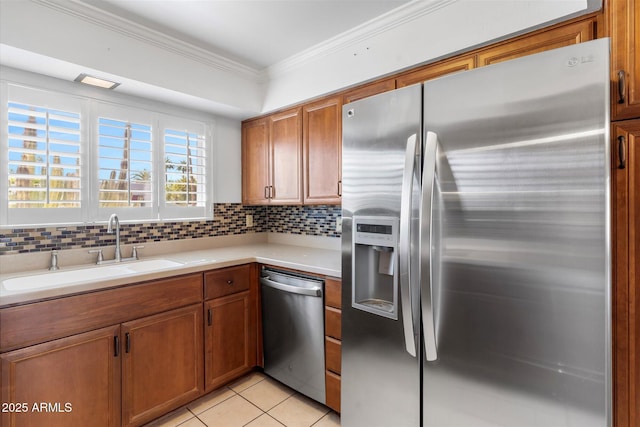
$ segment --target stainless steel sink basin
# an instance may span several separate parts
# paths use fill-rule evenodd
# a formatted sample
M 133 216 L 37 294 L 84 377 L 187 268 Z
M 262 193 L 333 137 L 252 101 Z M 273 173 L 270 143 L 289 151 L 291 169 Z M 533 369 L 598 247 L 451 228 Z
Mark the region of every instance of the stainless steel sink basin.
M 88 282 L 99 279 L 104 280 L 160 270 L 177 267 L 185 264 L 167 259 L 154 259 L 148 260 L 78 269 L 61 270 L 54 272 L 42 273 L 12 278 L 3 281 L 2 286 L 9 291 L 15 291 L 46 288 L 66 287 Z

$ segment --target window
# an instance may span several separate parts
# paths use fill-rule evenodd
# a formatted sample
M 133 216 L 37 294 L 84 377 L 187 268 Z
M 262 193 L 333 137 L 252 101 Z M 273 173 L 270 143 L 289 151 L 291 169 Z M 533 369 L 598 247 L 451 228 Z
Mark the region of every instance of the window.
M 211 190 L 213 186 L 209 138 L 206 123 L 125 106 L 22 87 L 4 83 L 8 90 L 2 97 L 5 135 L 0 142 L 0 164 L 9 165 L 0 169 L 0 225 L 24 225 L 74 223 L 104 221 L 113 213 L 117 213 L 122 221 L 203 218 L 211 217 Z
M 200 123 L 183 120 L 167 119 L 164 124 L 169 125 L 163 129 L 163 137 L 164 155 L 163 162 L 164 180 L 162 216 L 167 218 L 206 217 L 207 213 L 208 192 L 212 185 L 209 181 L 211 175 L 207 173 L 207 162 L 209 147 L 207 147 L 204 126 Z
M 165 201 L 166 205 L 183 206 L 203 206 L 206 201 L 206 189 L 205 182 L 206 174 L 204 136 L 184 131 L 165 130 L 164 142 L 165 152 Z
M 0 162 L 6 165 L 6 172 L 3 176 L 0 188 L 4 194 L 0 199 L 6 223 L 19 225 L 24 224 L 40 223 L 45 219 L 51 222 L 79 222 L 82 218 L 82 204 L 84 199 L 83 170 L 84 150 L 82 100 L 76 98 L 39 91 L 28 90 L 21 87 L 11 87 L 8 95 L 9 99 L 5 105 L 6 131 L 6 145 L 0 158 Z
M 81 203 L 80 182 L 80 114 L 9 102 L 8 111 L 8 161 L 9 173 L 8 204 L 9 208 L 79 208 Z
M 152 205 L 152 139 L 151 126 L 102 118 L 99 118 L 98 144 L 99 148 L 98 166 L 99 184 L 99 207 L 146 207 Z

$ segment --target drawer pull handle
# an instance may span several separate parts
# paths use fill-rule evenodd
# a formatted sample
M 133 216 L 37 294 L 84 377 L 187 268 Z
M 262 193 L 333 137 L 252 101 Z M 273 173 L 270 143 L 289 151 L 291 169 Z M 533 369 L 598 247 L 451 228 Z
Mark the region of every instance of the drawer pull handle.
M 131 334 L 127 333 L 125 335 L 125 352 L 128 353 L 130 352 L 130 335 Z
M 118 357 L 119 355 L 119 351 L 120 345 L 119 340 L 119 336 L 115 335 L 117 336 L 114 336 L 114 357 Z
M 618 70 L 618 104 L 624 104 L 625 102 L 626 83 L 625 81 L 626 75 L 624 70 L 620 70 L 619 72 Z
M 208 310 L 208 326 L 212 326 L 212 310 L 210 307 Z

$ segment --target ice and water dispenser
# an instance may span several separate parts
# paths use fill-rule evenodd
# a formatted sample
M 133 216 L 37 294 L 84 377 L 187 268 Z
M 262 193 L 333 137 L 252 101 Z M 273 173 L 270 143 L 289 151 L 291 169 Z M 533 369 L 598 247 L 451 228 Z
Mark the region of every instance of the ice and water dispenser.
M 353 216 L 353 249 L 352 307 L 381 316 L 397 320 L 398 316 L 398 275 L 397 256 L 399 219 L 394 217 L 372 216 Z

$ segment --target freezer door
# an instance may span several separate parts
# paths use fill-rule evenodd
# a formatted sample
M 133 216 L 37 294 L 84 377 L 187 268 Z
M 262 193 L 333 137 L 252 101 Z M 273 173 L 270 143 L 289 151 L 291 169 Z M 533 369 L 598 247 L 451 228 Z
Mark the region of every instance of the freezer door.
M 424 84 L 424 130 L 437 135 L 439 152 L 436 165 L 432 226 L 431 292 L 437 359 L 423 362 L 423 426 L 600 427 L 611 425 L 610 360 L 610 292 L 608 116 L 608 39 L 603 39 L 446 77 Z
M 411 298 L 410 292 L 418 294 L 417 263 L 404 258 L 412 255 L 411 236 L 405 233 L 410 223 L 412 233 L 417 233 L 420 183 L 421 86 L 414 86 L 348 104 L 343 109 L 343 181 L 342 212 L 343 220 L 342 243 L 343 252 L 342 273 L 342 338 L 341 425 L 345 427 L 376 426 L 414 427 L 420 425 L 420 367 L 416 345 L 419 330 L 417 298 Z M 407 271 L 413 266 L 413 291 L 410 288 Z M 413 200 L 402 203 L 403 193 Z

